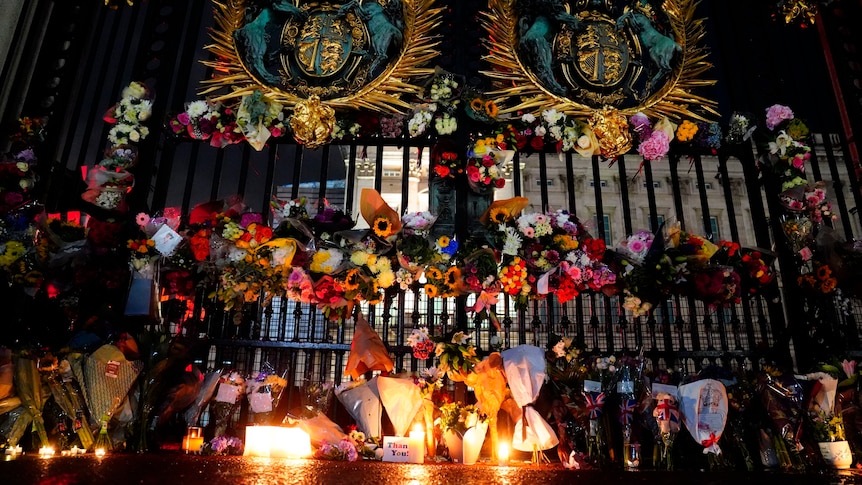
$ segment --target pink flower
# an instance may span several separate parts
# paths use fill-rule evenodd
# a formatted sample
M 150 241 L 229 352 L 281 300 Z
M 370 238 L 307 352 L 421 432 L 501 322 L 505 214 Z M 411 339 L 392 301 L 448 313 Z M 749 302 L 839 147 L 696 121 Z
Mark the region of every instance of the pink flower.
M 856 364 L 856 360 L 848 361 L 845 359 L 842 363 L 842 367 L 844 371 L 848 378 L 852 377 L 855 373 Z
M 525 227 L 522 232 L 525 236 L 529 238 L 532 238 L 535 234 L 534 228 L 530 227 Z
M 628 243 L 628 250 L 635 254 L 640 254 L 646 250 L 646 244 L 642 241 L 638 239 L 634 239 Z
M 665 156 L 669 150 L 669 140 L 667 134 L 662 131 L 654 131 L 651 136 L 639 145 L 638 152 L 647 160 L 657 160 Z
M 794 114 L 790 108 L 786 106 L 776 104 L 768 108 L 766 114 L 766 125 L 769 130 L 773 130 L 782 122 L 786 120 L 790 120 L 794 118 Z
M 184 112 L 177 114 L 177 119 L 182 125 L 187 126 L 190 122 L 190 118 L 188 114 L 189 113 Z

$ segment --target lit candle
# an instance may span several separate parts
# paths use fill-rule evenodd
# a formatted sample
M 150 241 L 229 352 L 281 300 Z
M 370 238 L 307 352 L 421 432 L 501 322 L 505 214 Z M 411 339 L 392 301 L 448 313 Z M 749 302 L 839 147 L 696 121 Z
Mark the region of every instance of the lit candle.
M 105 456 L 106 454 L 106 449 L 104 448 L 96 448 L 94 451 L 94 453 L 97 458 L 101 458 Z
M 199 453 L 203 444 L 202 427 L 189 427 L 187 430 L 187 435 L 183 438 L 182 445 L 182 450 L 186 453 Z
M 45 446 L 40 448 L 38 453 L 40 457 L 46 458 L 54 456 L 55 452 L 54 448 L 53 448 L 49 446 Z
M 424 463 L 425 453 L 425 432 L 417 425 L 410 431 L 408 444 L 411 455 L 410 462 L 413 463 Z
M 312 455 L 310 436 L 300 428 L 293 428 L 274 426 L 248 426 L 246 430 L 246 440 L 244 452 L 244 456 L 274 457 L 283 458 L 304 458 Z
M 509 461 L 509 445 L 506 443 L 500 443 L 497 450 L 498 462 L 499 466 L 507 466 Z

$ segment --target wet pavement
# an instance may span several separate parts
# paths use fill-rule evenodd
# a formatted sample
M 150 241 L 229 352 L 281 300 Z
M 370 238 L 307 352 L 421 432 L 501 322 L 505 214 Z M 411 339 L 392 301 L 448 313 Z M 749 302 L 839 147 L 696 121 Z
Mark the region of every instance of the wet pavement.
M 532 465 L 528 463 L 513 463 L 508 466 L 495 466 L 485 463 L 470 466 L 444 463 L 414 465 L 365 461 L 352 463 L 317 460 L 295 460 L 243 457 L 196 456 L 176 454 L 115 454 L 99 459 L 92 455 L 68 457 L 57 456 L 45 459 L 30 455 L 20 456 L 14 460 L 0 463 L 0 484 L 79 485 L 89 484 L 220 485 L 343 484 L 347 485 L 370 484 L 448 485 L 499 484 L 576 484 L 580 485 L 641 484 L 681 485 L 704 484 L 764 485 L 773 484 L 862 484 L 862 475 L 858 472 L 832 472 L 820 474 L 791 475 L 765 472 L 702 472 L 690 471 L 668 472 L 644 471 L 635 472 L 613 471 L 572 471 L 563 469 L 560 465 Z

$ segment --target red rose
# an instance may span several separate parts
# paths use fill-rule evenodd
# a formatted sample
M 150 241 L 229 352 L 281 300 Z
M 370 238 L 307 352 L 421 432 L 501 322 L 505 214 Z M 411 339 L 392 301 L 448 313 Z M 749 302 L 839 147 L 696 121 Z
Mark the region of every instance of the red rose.
M 544 148 L 544 141 L 542 137 L 533 137 L 530 141 L 530 147 L 537 151 L 545 149 Z
M 505 186 L 505 179 L 501 178 L 495 180 L 495 184 L 496 188 L 501 189 Z
M 518 151 L 522 150 L 526 147 L 528 142 L 526 137 L 522 134 L 521 133 L 517 133 L 514 135 L 515 139 L 515 145 Z
M 482 165 L 486 167 L 490 167 L 495 164 L 494 158 L 491 155 L 487 154 L 483 156 L 482 161 Z
M 451 172 L 450 168 L 442 165 L 436 165 L 435 167 L 435 171 L 438 176 L 442 178 L 445 178 L 449 176 Z

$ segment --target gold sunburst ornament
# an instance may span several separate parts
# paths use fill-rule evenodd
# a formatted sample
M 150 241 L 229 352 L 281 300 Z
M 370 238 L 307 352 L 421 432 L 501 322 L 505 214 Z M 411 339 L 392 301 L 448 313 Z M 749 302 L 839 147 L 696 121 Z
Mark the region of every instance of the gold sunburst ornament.
M 322 113 L 327 109 L 359 109 L 395 113 L 404 111 L 411 106 L 402 99 L 405 95 L 420 93 L 422 88 L 411 80 L 432 74 L 434 69 L 424 67 L 438 54 L 433 30 L 439 25 L 442 9 L 433 7 L 435 0 L 353 0 L 335 3 L 297 0 L 275 0 L 271 2 L 256 0 L 214 0 L 215 26 L 210 34 L 214 42 L 206 47 L 217 59 L 201 62 L 214 70 L 213 78 L 202 82 L 201 94 L 210 97 L 213 101 L 230 102 L 259 90 L 268 98 L 289 108 L 301 106 L 304 114 L 313 106 L 312 111 Z M 312 140 L 319 140 L 322 127 L 305 127 L 308 133 L 314 133 Z M 307 118 L 296 123 L 303 126 Z
M 695 19 L 696 1 L 690 0 L 638 1 L 621 10 L 608 1 L 514 0 L 489 0 L 489 10 L 483 13 L 482 24 L 488 35 L 486 42 L 489 52 L 486 58 L 494 68 L 483 73 L 494 81 L 495 90 L 488 94 L 502 107 L 500 113 L 533 112 L 554 109 L 567 115 L 590 117 L 601 110 L 607 118 L 611 109 L 627 117 L 640 111 L 651 117 L 689 118 L 706 121 L 708 117 L 718 116 L 715 102 L 692 92 L 698 88 L 715 84 L 714 80 L 700 79 L 710 67 L 706 52 L 699 44 L 704 36 L 703 19 Z

